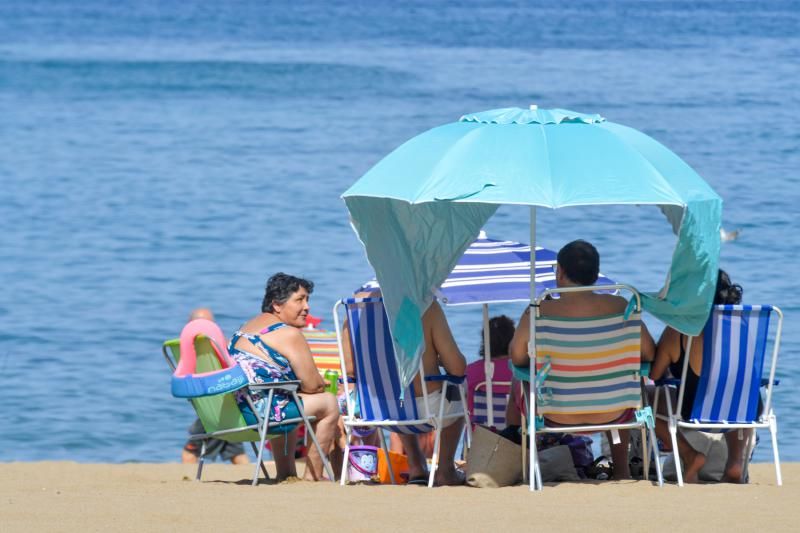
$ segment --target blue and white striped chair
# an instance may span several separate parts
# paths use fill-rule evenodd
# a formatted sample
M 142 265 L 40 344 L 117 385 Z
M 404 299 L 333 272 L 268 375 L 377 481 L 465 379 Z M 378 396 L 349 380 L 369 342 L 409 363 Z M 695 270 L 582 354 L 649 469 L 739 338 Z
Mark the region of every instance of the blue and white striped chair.
M 344 456 L 341 483 L 345 485 L 350 448 L 349 441 L 353 427 L 378 427 L 397 433 L 418 434 L 435 431 L 435 441 L 428 486 L 432 487 L 439 456 L 442 420 L 463 417 L 466 422 L 465 427 L 469 428 L 469 418 L 465 407 L 462 413 L 443 415 L 444 403 L 448 386 L 458 386 L 464 406 L 466 397 L 463 383 L 465 378 L 447 375 L 425 376 L 421 361 L 419 373 L 425 381 L 444 381 L 438 413 L 417 412 L 413 383 L 406 388 L 402 400 L 399 376 L 391 334 L 382 298 L 352 298 L 339 301 L 334 306 L 334 320 L 338 336 L 342 375 L 346 375 L 343 347 L 342 330 L 339 319 L 339 306 L 345 307 L 353 359 L 358 408 L 351 396 L 347 395 L 348 414 L 344 418 L 347 440 Z M 423 395 L 427 411 L 427 391 L 423 388 Z M 389 461 L 391 477 L 395 479 Z
M 669 428 L 676 467 L 678 484 L 683 486 L 683 477 L 678 454 L 677 439 L 678 428 L 684 428 L 714 432 L 743 429 L 770 429 L 778 486 L 782 484 L 778 449 L 776 416 L 772 408 L 772 397 L 783 317 L 781 310 L 775 306 L 761 305 L 718 305 L 713 308 L 711 316 L 703 331 L 703 362 L 697 390 L 689 421 L 682 418 L 683 388 L 690 358 L 687 350 L 680 380 L 663 380 L 657 390 L 655 402 L 657 406 L 659 391 L 665 391 Z M 764 362 L 768 342 L 770 319 L 773 312 L 779 316 L 768 379 L 763 377 Z M 673 413 L 669 387 L 678 385 L 677 407 Z M 767 387 L 762 413 L 758 412 L 761 386 Z M 691 336 L 686 345 L 691 347 Z

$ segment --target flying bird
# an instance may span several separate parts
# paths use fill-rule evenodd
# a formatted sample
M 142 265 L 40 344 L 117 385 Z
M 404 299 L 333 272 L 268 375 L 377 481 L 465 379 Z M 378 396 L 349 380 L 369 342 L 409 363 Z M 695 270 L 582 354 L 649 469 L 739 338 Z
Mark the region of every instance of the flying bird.
M 735 240 L 738 238 L 742 230 L 738 229 L 730 231 L 726 231 L 724 228 L 720 228 L 720 236 L 722 242 L 727 242 Z

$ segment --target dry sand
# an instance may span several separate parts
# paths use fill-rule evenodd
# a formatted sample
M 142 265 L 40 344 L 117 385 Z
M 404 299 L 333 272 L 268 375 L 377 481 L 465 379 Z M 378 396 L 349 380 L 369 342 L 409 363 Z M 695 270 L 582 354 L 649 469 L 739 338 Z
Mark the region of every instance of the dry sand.
M 776 487 L 773 467 L 768 464 L 752 465 L 752 484 L 743 486 L 721 484 L 678 487 L 672 483 L 659 488 L 647 482 L 564 483 L 547 486 L 542 493 L 532 493 L 522 486 L 497 489 L 477 489 L 465 487 L 429 489 L 415 486 L 341 486 L 327 482 L 249 486 L 252 466 L 207 465 L 201 484 L 193 481 L 195 468 L 186 464 L 79 464 L 67 462 L 0 463 L 0 532 L 32 531 L 250 531 L 494 531 L 498 533 L 511 530 L 592 531 L 677 531 L 800 530 L 800 464 L 783 465 L 784 486 Z

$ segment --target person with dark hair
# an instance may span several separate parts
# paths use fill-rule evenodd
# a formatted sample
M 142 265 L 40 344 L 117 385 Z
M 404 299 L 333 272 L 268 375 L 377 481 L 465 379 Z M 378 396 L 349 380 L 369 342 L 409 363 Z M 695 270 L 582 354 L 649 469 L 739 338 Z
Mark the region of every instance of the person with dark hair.
M 703 334 L 693 337 L 690 351 L 688 347 L 688 337 L 669 326 L 663 332 L 658 343 L 656 354 L 650 373 L 651 380 L 661 379 L 668 371 L 673 377 L 681 378 L 686 352 L 690 352 L 683 397 L 681 417 L 685 420 L 689 419 L 699 383 L 703 357 Z M 741 483 L 743 479 L 745 446 L 747 439 L 738 439 L 738 431 L 730 431 L 725 434 L 728 450 L 728 457 L 723 481 Z M 698 481 L 700 472 L 706 461 L 705 455 L 694 449 L 679 431 L 678 436 L 679 454 L 685 468 L 684 478 L 687 483 L 694 483 Z M 740 285 L 732 283 L 728 274 L 720 268 L 718 277 L 713 305 L 730 304 L 741 304 L 743 291 Z M 657 418 L 656 425 L 656 433 L 666 446 L 671 442 L 666 421 Z M 677 398 L 673 398 L 673 409 L 677 407 Z
M 490 355 L 491 359 L 500 358 L 508 358 L 509 346 L 514 334 L 515 328 L 513 320 L 504 314 L 490 318 L 489 323 Z M 479 355 L 485 358 L 485 344 L 483 330 L 481 328 Z
M 277 273 L 268 279 L 262 306 L 262 312 L 241 326 L 231 339 L 229 349 L 231 356 L 239 363 L 251 383 L 263 383 L 300 380 L 300 395 L 305 413 L 316 418 L 313 426 L 321 448 L 327 453 L 331 448 L 336 436 L 339 414 L 336 397 L 325 390 L 325 384 L 316 367 L 307 342 L 301 331 L 305 325 L 309 310 L 309 298 L 314 286 L 310 281 L 283 273 Z M 278 481 L 297 476 L 294 458 L 297 439 L 297 426 L 286 428 L 286 436 L 272 441 Z M 254 398 L 258 409 L 273 422 L 299 417 L 299 411 L 288 395 L 275 392 L 271 406 L 266 405 L 266 394 Z M 323 459 L 313 445 L 308 451 L 304 479 L 316 481 L 323 479 Z M 248 423 L 255 423 L 255 418 L 242 394 L 238 392 L 240 408 Z
M 540 305 L 541 316 L 588 318 L 624 313 L 629 302 L 622 296 L 585 291 L 561 293 L 559 299 L 543 300 Z M 556 287 L 591 286 L 598 280 L 600 262 L 599 253 L 593 245 L 583 240 L 576 240 L 565 245 L 558 253 L 556 269 Z M 528 344 L 530 337 L 530 306 L 522 314 L 510 347 L 510 353 L 514 366 L 529 367 Z M 631 414 L 628 410 L 582 415 L 549 414 L 547 419 L 555 424 L 573 425 L 588 424 L 601 424 L 623 419 Z M 630 479 L 628 456 L 629 431 L 619 431 L 620 443 L 612 446 L 612 455 L 615 479 Z M 655 344 L 645 325 L 641 326 L 641 359 L 648 362 L 654 358 Z
M 484 390 L 485 384 L 490 378 L 493 383 L 499 383 L 493 386 L 493 394 L 505 392 L 510 393 L 511 386 L 507 384 L 513 380 L 512 372 L 508 366 L 509 346 L 514 334 L 515 328 L 513 320 L 504 314 L 490 318 L 489 323 L 489 348 L 491 376 L 487 376 L 485 360 L 485 344 L 483 327 L 480 331 L 480 345 L 479 352 L 481 359 L 469 364 L 466 369 L 468 397 L 468 408 L 474 420 L 475 413 L 474 392 L 479 386 Z M 504 423 L 506 427 L 511 426 L 518 429 L 521 423 L 521 414 L 514 402 L 507 402 Z M 498 427 L 503 427 L 499 424 L 494 424 Z

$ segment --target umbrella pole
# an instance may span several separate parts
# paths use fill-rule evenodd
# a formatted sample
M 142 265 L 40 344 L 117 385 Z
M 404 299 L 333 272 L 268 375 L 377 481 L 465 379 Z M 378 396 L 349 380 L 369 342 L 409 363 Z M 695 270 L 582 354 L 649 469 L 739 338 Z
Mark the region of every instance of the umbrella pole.
M 530 439 L 529 452 L 529 466 L 530 470 L 529 481 L 531 492 L 537 488 L 537 477 L 539 478 L 538 485 L 541 490 L 540 472 L 537 464 L 535 423 L 536 413 L 535 379 L 535 366 L 536 348 L 535 344 L 536 330 L 535 314 L 536 290 L 535 272 L 536 256 L 536 208 L 531 205 L 530 210 L 530 300 L 529 315 L 530 333 L 528 346 L 529 364 L 529 402 L 528 421 L 529 427 L 528 434 Z
M 484 351 L 484 368 L 486 383 L 487 407 L 487 422 L 489 427 L 494 427 L 493 406 L 493 396 L 492 387 L 494 366 L 491 360 L 490 333 L 489 332 L 489 319 L 488 304 L 483 304 L 483 329 Z

